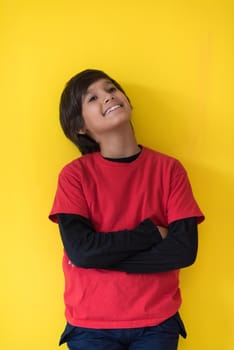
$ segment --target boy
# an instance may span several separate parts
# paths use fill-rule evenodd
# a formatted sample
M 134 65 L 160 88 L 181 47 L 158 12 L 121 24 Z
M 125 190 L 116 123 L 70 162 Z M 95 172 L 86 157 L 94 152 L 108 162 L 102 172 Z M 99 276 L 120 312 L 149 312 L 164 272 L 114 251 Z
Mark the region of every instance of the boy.
M 102 71 L 88 69 L 74 76 L 67 84 L 61 96 L 60 109 L 60 120 L 64 133 L 81 150 L 82 156 L 65 166 L 60 173 L 56 195 L 49 219 L 58 222 L 64 249 L 63 267 L 65 278 L 65 300 L 67 325 L 59 343 L 66 342 L 70 350 L 144 350 L 177 350 L 179 334 L 186 338 L 186 333 L 178 311 L 181 301 L 178 279 L 179 269 L 191 265 L 196 259 L 198 239 L 197 234 L 197 226 L 204 218 L 194 198 L 186 172 L 178 160 L 145 147 L 138 145 L 131 122 L 132 107 L 129 99 L 120 85 Z

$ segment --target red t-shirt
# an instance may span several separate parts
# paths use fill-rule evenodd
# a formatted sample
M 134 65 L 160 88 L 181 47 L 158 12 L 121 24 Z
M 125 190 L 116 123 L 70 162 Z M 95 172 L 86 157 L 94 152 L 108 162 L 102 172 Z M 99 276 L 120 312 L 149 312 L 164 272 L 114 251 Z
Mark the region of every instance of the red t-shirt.
M 156 225 L 167 227 L 171 222 L 181 219 L 196 216 L 200 223 L 204 218 L 194 198 L 189 181 L 185 170 L 178 160 L 147 148 L 143 147 L 142 152 L 136 160 L 129 163 L 112 162 L 104 159 L 99 152 L 85 155 L 73 161 L 64 167 L 59 176 L 58 187 L 50 215 L 50 219 L 57 223 L 56 214 L 63 213 L 82 215 L 91 221 L 97 232 L 108 232 L 134 228 L 146 218 L 150 218 Z M 176 270 L 167 272 L 143 274 L 136 274 L 100 269 L 88 269 L 77 267 L 71 264 L 65 252 L 64 254 L 63 265 L 65 280 L 65 290 L 64 297 L 66 308 L 65 312 L 67 320 L 71 325 L 90 328 L 130 328 L 151 326 L 158 324 L 176 313 L 181 303 L 178 275 L 180 271 Z

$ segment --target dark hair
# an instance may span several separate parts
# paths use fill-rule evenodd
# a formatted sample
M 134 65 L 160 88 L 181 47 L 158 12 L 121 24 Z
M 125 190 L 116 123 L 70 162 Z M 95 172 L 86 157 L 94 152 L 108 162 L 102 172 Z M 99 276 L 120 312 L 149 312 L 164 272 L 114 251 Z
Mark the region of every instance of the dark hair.
M 99 144 L 93 139 L 89 136 L 85 134 L 80 134 L 77 132 L 84 127 L 84 122 L 82 114 L 82 98 L 91 84 L 99 80 L 104 78 L 109 80 L 128 98 L 121 86 L 114 80 L 102 71 L 93 69 L 88 69 L 79 73 L 70 79 L 67 83 L 63 92 L 62 93 L 60 101 L 60 122 L 63 130 L 65 134 L 78 148 L 82 154 L 92 153 L 100 150 Z

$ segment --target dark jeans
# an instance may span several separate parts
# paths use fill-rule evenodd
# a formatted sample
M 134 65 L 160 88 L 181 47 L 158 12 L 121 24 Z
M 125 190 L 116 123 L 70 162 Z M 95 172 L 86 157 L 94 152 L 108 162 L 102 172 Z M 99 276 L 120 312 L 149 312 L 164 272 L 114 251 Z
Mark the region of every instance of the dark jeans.
M 178 312 L 175 315 L 158 325 L 149 327 L 141 328 L 115 329 L 95 329 L 79 327 L 75 327 L 68 324 L 67 325 L 60 339 L 60 345 L 66 342 L 70 350 L 175 350 L 177 349 L 179 334 L 186 338 L 186 332 L 182 321 Z

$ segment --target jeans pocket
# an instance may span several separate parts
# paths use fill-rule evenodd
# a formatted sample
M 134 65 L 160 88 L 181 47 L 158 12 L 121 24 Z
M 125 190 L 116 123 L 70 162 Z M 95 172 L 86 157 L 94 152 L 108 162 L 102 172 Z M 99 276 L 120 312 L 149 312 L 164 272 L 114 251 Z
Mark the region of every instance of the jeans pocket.
M 67 323 L 65 328 L 60 338 L 59 345 L 61 345 L 71 339 L 72 335 L 72 334 L 76 328 L 76 327 L 71 325 L 68 323 Z
M 179 334 L 184 338 L 188 337 L 187 336 L 187 333 L 183 322 L 180 316 L 179 312 L 177 312 L 174 316 L 178 324 L 180 332 L 179 330 Z
M 185 327 L 181 318 L 178 312 L 172 316 L 161 323 L 157 326 L 159 330 L 163 331 L 166 334 L 177 335 L 177 336 L 181 335 L 182 337 L 186 338 L 187 334 L 186 333 Z

